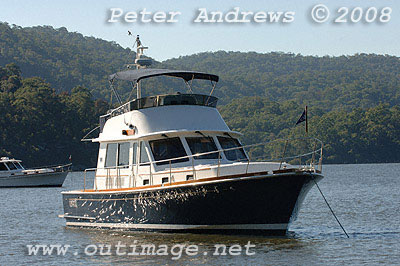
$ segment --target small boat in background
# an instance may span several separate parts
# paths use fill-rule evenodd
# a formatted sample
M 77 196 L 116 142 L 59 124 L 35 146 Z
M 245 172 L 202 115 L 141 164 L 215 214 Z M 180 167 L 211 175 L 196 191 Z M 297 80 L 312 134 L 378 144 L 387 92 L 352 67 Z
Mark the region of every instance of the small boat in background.
M 52 167 L 46 167 L 31 169 L 25 169 L 22 164 L 21 160 L 12 159 L 7 157 L 1 157 L 0 162 L 0 188 L 11 187 L 61 187 L 68 173 L 71 169 L 72 164 L 61 165 Z

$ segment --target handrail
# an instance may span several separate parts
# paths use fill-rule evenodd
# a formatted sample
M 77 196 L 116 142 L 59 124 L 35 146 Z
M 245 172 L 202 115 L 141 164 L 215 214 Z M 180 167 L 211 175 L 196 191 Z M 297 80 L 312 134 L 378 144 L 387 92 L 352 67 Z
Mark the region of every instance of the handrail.
M 25 169 L 26 170 L 36 170 L 41 169 L 56 168 L 61 168 L 68 167 L 72 166 L 72 163 L 68 163 L 68 164 L 59 165 L 55 165 L 43 166 L 36 167 Z
M 91 134 L 91 133 L 100 128 L 100 126 L 98 126 L 94 128 L 87 133 L 81 140 L 82 142 L 85 141 L 92 141 L 92 139 L 87 139 L 85 138 Z
M 319 139 L 311 137 L 306 137 L 304 138 L 282 139 L 278 139 L 271 141 L 261 143 L 246 145 L 242 145 L 237 147 L 225 149 L 221 149 L 209 152 L 200 153 L 189 155 L 167 159 L 160 160 L 156 161 L 135 164 L 130 164 L 118 166 L 112 166 L 100 168 L 94 167 L 95 168 L 90 168 L 84 169 L 89 171 L 91 170 L 102 169 L 130 168 L 128 167 L 139 165 L 139 166 L 144 165 L 161 163 L 162 162 L 166 162 L 178 160 L 195 157 L 199 157 L 205 155 L 222 152 L 246 148 L 255 147 L 280 141 L 285 140 L 289 140 L 310 139 L 314 139 L 319 142 L 320 142 L 321 146 L 323 143 Z M 305 154 L 288 157 L 284 157 L 283 159 L 288 159 L 297 158 L 300 156 L 304 156 L 312 154 L 314 152 L 319 151 L 323 148 L 322 147 L 315 150 Z M 268 158 L 270 159 L 265 159 L 268 160 L 277 160 L 282 158 Z M 255 158 L 259 158 L 261 157 L 257 157 Z
M 164 174 L 165 169 L 161 171 L 153 173 L 151 167 L 155 164 L 164 162 L 168 162 L 169 168 L 168 172 L 170 177 L 170 182 L 172 182 L 172 160 L 191 159 L 192 163 L 191 167 L 193 174 L 193 178 L 196 179 L 196 171 L 200 171 L 203 169 L 196 169 L 194 163 L 195 157 L 217 153 L 218 153 L 217 178 L 220 174 L 221 160 L 221 153 L 224 152 L 248 148 L 252 148 L 274 143 L 285 141 L 285 150 L 287 145 L 287 142 L 299 140 L 315 140 L 313 150 L 299 155 L 281 157 L 265 159 L 263 160 L 273 162 L 277 161 L 284 162 L 284 160 L 290 160 L 307 156 L 312 155 L 311 163 L 306 168 L 315 171 L 317 170 L 322 171 L 322 164 L 323 144 L 321 140 L 313 137 L 296 137 L 298 138 L 284 139 L 278 139 L 266 142 L 241 146 L 225 149 L 219 149 L 214 151 L 194 154 L 155 161 L 144 163 L 132 164 L 99 168 L 88 168 L 84 170 L 84 183 L 86 183 L 86 171 L 107 170 L 107 183 L 109 183 L 108 177 L 109 175 L 111 179 L 110 170 L 117 170 L 117 177 L 120 177 L 120 169 L 126 168 L 127 169 L 132 169 L 137 166 L 149 165 L 149 174 L 142 173 L 139 175 L 149 175 L 150 181 L 149 179 L 150 184 L 154 185 L 153 175 Z M 246 167 L 246 174 L 248 171 L 250 158 L 247 158 Z M 316 143 L 320 143 L 320 147 L 316 149 Z M 316 157 L 320 157 L 316 165 Z M 260 157 L 253 157 L 252 160 L 260 158 Z M 243 160 L 238 161 L 232 161 L 235 162 L 242 162 Z M 86 184 L 84 184 L 84 191 L 86 188 Z M 302 164 L 298 166 L 302 169 Z M 136 180 L 134 180 L 135 186 L 136 184 Z

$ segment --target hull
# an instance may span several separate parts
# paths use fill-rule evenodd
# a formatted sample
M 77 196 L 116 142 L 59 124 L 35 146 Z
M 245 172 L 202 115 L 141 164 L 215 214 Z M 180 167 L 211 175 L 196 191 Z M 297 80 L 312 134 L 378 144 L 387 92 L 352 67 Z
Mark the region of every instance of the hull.
M 69 172 L 50 172 L 52 173 L 30 174 L 20 175 L 16 175 L 5 177 L 0 177 L 0 188 L 23 187 L 61 187 L 68 173 Z
M 192 183 L 166 187 L 136 190 L 92 192 L 63 192 L 64 217 L 68 226 L 117 229 L 174 232 L 248 234 L 281 235 L 286 234 L 290 222 L 294 220 L 304 198 L 315 182 L 311 179 L 318 181 L 323 175 L 306 172 L 269 175 L 245 176 L 208 181 L 198 180 Z

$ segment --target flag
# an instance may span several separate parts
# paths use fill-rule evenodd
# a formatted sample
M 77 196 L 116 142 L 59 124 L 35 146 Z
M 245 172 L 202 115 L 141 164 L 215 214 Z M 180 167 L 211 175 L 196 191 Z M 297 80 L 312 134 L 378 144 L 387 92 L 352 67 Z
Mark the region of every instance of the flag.
M 305 127 L 306 133 L 308 133 L 308 128 L 307 113 L 307 106 L 305 106 L 305 108 L 302 114 L 296 123 L 296 125 L 297 125 L 303 122 L 306 122 L 306 126 Z
M 301 116 L 296 123 L 296 125 L 301 123 L 305 121 L 306 121 L 306 110 L 304 110 Z

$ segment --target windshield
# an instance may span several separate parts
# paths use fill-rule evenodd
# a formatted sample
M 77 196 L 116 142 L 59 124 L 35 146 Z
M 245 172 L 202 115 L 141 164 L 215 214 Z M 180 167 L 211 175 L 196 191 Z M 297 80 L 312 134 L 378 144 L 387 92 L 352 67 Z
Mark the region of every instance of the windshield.
M 19 162 L 14 162 L 14 166 L 15 165 L 17 169 L 24 169 L 22 166 Z
M 246 161 L 248 160 L 242 147 L 239 149 L 235 149 L 224 151 L 224 153 L 227 159 L 231 161 Z M 238 140 L 230 137 L 226 137 L 218 136 L 218 140 L 223 150 L 228 149 L 234 148 L 241 147 L 241 145 Z
M 186 140 L 190 149 L 192 154 L 194 155 L 200 153 L 204 153 L 208 152 L 217 151 L 217 148 L 212 138 L 210 137 L 187 137 Z M 196 159 L 218 159 L 218 153 L 210 153 L 212 154 L 207 154 L 193 157 Z
M 17 169 L 15 165 L 11 162 L 6 162 L 7 165 L 10 170 L 14 170 Z
M 173 138 L 171 138 L 149 141 L 149 142 L 154 158 L 155 161 L 173 159 L 171 158 L 183 157 L 187 155 L 181 142 L 181 140 L 177 137 Z M 182 158 L 184 159 L 172 160 L 171 163 L 173 163 L 184 162 L 190 160 L 187 158 Z M 157 162 L 156 165 L 160 165 L 169 164 L 169 160 L 164 162 Z

